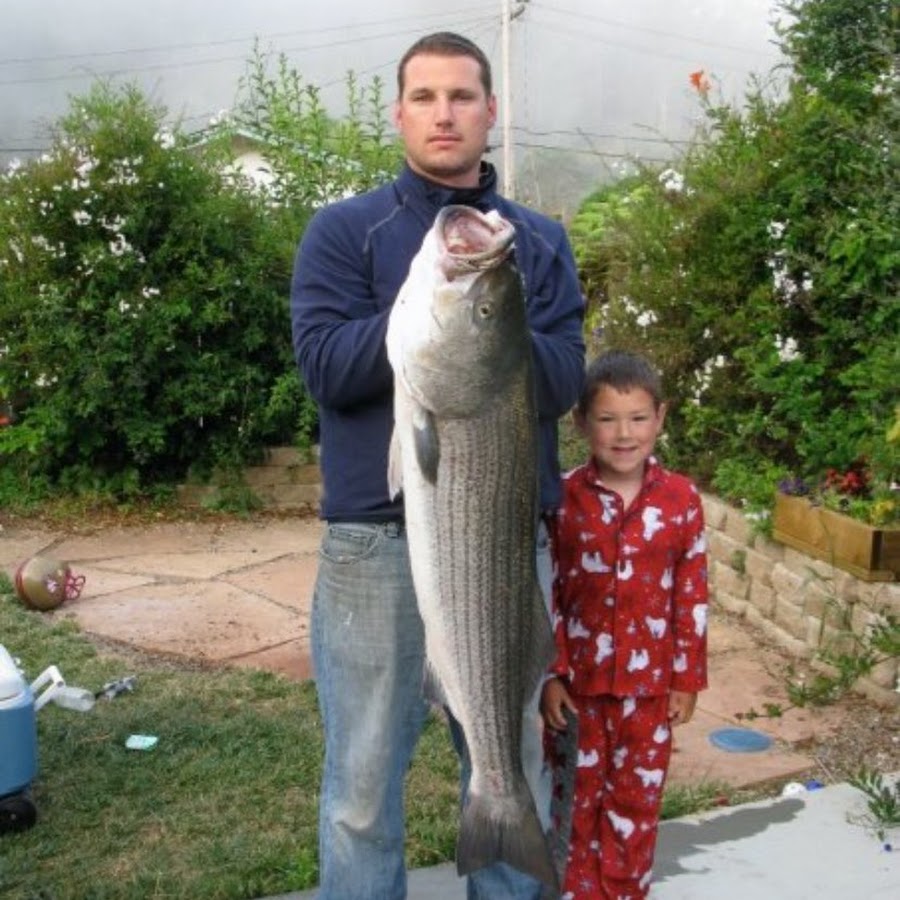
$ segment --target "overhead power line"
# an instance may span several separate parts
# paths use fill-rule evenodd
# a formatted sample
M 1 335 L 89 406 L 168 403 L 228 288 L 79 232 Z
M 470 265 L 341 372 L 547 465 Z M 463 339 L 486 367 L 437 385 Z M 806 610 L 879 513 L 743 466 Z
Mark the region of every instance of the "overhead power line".
M 242 44 L 257 40 L 267 40 L 339 32 L 344 35 L 349 28 L 385 27 L 400 22 L 409 23 L 409 16 L 356 23 L 349 23 L 312 29 L 303 29 L 265 34 L 256 34 L 234 38 L 198 42 L 165 44 L 148 47 L 126 48 L 40 56 L 0 59 L 0 66 L 6 65 L 40 63 L 111 56 L 161 52 Z M 472 6 L 454 10 L 455 17 L 472 12 L 484 12 L 483 6 Z M 445 12 L 422 14 L 420 19 L 447 17 Z
M 99 71 L 85 70 L 81 72 L 70 70 L 63 74 L 44 76 L 9 78 L 0 80 L 0 86 L 11 86 L 116 77 L 138 73 L 200 67 L 247 60 L 246 54 L 187 60 L 121 67 Z M 421 25 L 398 31 L 394 29 L 379 33 L 356 37 L 346 37 L 322 43 L 315 43 L 274 49 L 279 53 L 290 54 L 300 54 L 350 45 L 357 45 L 387 39 L 394 39 L 407 35 L 420 35 L 422 30 Z M 466 21 L 454 20 L 454 28 L 476 28 L 486 23 L 495 24 L 495 17 L 482 17 Z M 209 42 L 201 45 L 182 45 L 182 49 L 215 46 L 218 42 Z M 119 55 L 136 51 L 110 51 L 107 55 Z M 90 54 L 77 54 L 72 58 L 93 58 Z M 390 64 L 396 64 L 395 58 Z
M 551 22 L 532 23 L 539 26 L 542 32 L 554 32 L 572 38 L 599 43 L 655 58 L 664 58 L 683 62 L 689 65 L 696 65 L 698 58 L 696 54 L 691 55 L 649 46 L 642 46 L 613 39 L 605 35 L 587 31 L 574 25 L 570 27 Z M 752 71 L 750 67 L 729 65 L 732 71 L 748 72 Z
M 670 31 L 665 31 L 644 26 L 607 19 L 602 17 L 559 7 L 552 4 L 534 2 L 531 8 L 538 10 L 545 10 L 554 14 L 597 23 L 605 26 L 649 34 L 665 38 L 669 40 L 677 40 L 709 47 L 716 49 L 748 54 L 763 58 L 769 58 L 769 54 L 765 54 L 756 49 L 703 38 L 692 35 Z

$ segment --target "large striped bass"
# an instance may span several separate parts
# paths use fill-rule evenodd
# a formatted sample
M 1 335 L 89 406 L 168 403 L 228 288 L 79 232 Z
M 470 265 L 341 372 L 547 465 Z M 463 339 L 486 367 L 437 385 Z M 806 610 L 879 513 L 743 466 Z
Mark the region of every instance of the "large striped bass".
M 538 493 L 537 417 L 534 393 L 532 352 L 521 277 L 512 260 L 514 227 L 495 212 L 485 215 L 467 206 L 444 207 L 425 238 L 390 314 L 386 346 L 395 377 L 395 424 L 388 475 L 391 495 L 403 494 L 413 578 L 424 626 L 429 680 L 463 729 L 473 767 L 457 845 L 457 867 L 461 876 L 501 860 L 557 889 L 557 877 L 521 762 L 523 713 L 553 655 L 552 633 L 537 579 L 535 557 Z

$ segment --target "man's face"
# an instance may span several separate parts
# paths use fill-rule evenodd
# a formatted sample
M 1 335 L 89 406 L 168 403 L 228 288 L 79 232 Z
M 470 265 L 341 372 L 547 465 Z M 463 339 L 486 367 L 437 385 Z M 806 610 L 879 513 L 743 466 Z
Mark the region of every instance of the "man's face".
M 394 121 L 404 141 L 408 163 L 414 171 L 434 181 L 454 187 L 473 187 L 477 185 L 481 158 L 486 146 L 488 133 L 496 119 L 496 98 L 487 95 L 481 81 L 479 63 L 471 57 L 422 54 L 413 57 L 406 63 L 404 90 L 394 107 Z

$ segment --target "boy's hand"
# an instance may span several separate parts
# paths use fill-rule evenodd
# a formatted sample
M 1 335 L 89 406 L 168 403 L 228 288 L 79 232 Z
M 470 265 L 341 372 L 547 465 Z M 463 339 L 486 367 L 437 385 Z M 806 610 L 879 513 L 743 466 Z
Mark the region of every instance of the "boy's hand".
M 562 680 L 556 676 L 546 682 L 542 690 L 540 709 L 545 725 L 549 728 L 559 731 L 565 730 L 567 723 L 563 709 L 568 708 L 573 714 L 577 715 L 578 711 Z
M 674 726 L 685 724 L 692 718 L 696 704 L 697 698 L 697 693 L 672 690 L 669 696 L 668 716 L 670 724 Z

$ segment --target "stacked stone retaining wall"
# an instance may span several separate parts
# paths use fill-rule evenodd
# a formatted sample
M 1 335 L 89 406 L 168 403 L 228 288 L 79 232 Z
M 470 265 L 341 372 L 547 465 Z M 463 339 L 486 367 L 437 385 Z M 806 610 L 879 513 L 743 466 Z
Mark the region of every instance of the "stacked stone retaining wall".
M 318 463 L 308 458 L 294 447 L 273 447 L 266 450 L 264 458 L 259 465 L 249 466 L 241 472 L 240 487 L 249 491 L 258 503 L 267 509 L 313 513 L 317 510 L 321 493 L 321 481 Z M 179 496 L 182 503 L 193 506 L 214 504 L 229 490 L 234 491 L 234 477 L 225 475 L 220 478 L 214 477 L 208 485 L 182 485 L 179 490 Z
M 900 619 L 900 582 L 868 582 L 755 533 L 752 525 L 740 511 L 712 496 L 703 495 L 709 547 L 710 582 L 714 604 L 745 619 L 762 630 L 774 642 L 794 657 L 819 662 L 821 650 L 851 651 L 855 639 L 861 638 L 885 613 Z M 900 704 L 898 659 L 894 657 L 878 665 L 856 687 L 863 693 L 882 704 Z

